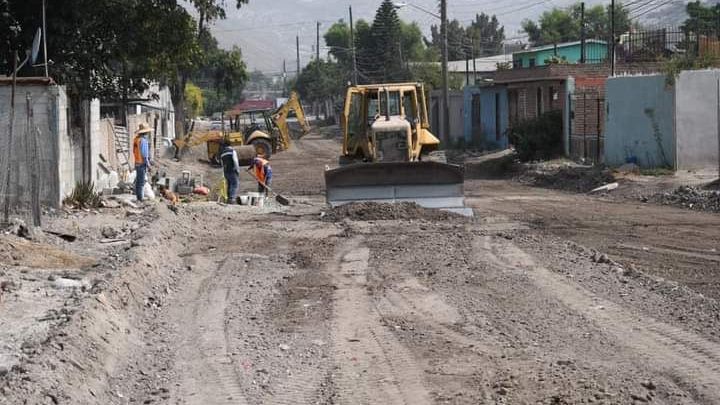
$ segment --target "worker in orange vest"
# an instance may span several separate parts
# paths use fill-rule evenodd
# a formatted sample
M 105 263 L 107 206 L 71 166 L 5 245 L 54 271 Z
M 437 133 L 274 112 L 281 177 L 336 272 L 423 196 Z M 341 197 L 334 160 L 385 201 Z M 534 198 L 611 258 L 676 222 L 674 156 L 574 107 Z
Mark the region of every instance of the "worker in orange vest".
M 265 186 L 270 186 L 272 179 L 272 169 L 270 165 L 268 160 L 266 160 L 262 154 L 258 154 L 255 158 L 253 158 L 250 165 L 247 170 L 248 171 L 253 170 L 256 180 L 258 180 L 258 192 L 267 195 L 268 190 Z
M 146 135 L 154 131 L 145 123 L 141 123 L 135 134 L 133 142 L 133 154 L 136 174 L 135 179 L 135 194 L 138 201 L 142 203 L 144 196 L 144 187 L 146 180 L 146 174 L 152 165 L 152 161 L 150 151 L 149 142 Z

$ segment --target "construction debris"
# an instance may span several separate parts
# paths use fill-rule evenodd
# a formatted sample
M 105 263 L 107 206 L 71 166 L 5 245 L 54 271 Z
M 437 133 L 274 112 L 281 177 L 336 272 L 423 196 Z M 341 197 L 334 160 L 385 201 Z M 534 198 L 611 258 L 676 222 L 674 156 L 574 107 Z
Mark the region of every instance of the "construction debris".
M 720 212 L 720 190 L 711 190 L 698 187 L 686 186 L 682 186 L 670 192 L 665 192 L 659 193 L 649 196 L 640 197 L 643 202 L 653 202 L 665 205 L 672 205 L 699 211 Z

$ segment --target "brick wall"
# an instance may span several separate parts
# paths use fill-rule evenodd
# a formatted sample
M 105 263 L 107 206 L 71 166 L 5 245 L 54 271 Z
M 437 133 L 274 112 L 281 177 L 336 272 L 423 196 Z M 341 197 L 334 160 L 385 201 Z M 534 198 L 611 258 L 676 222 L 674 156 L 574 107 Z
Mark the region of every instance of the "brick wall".
M 566 65 L 557 64 L 530 68 L 522 68 L 496 71 L 495 80 L 498 84 L 552 79 L 563 79 L 570 76 L 583 77 L 608 77 L 610 74 L 610 66 L 607 64 L 568 64 Z M 616 69 L 616 75 L 635 74 L 645 74 L 661 72 L 661 63 L 645 63 L 643 64 L 617 64 Z

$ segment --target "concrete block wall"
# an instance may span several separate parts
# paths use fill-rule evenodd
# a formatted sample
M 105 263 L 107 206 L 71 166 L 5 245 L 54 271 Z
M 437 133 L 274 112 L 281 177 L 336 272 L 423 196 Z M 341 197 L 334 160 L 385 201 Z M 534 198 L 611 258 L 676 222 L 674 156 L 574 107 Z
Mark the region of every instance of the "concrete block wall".
M 675 125 L 677 170 L 690 170 L 717 167 L 719 150 L 718 141 L 718 86 L 718 80 L 720 80 L 720 70 L 705 70 L 701 71 L 684 71 L 675 80 Z
M 3 176 L 0 194 L 7 195 L 13 207 L 24 209 L 28 206 L 30 199 L 32 172 L 38 175 L 41 204 L 58 208 L 67 188 L 71 189 L 75 178 L 71 164 L 66 164 L 73 161 L 72 144 L 67 132 L 67 100 L 63 87 L 49 84 L 44 80 L 26 80 L 18 84 L 16 92 L 16 102 L 13 139 L 11 144 L 9 137 L 9 127 L 11 96 L 11 86 L 4 81 L 0 86 L 0 143 L 4 146 L 1 151 L 3 174 L 8 168 L 11 176 L 10 186 L 6 191 Z M 28 114 L 32 113 L 32 120 L 28 128 Z M 35 136 L 37 148 L 35 152 L 33 145 Z M 9 151 L 11 160 L 6 160 Z M 28 96 L 30 100 L 30 109 L 28 109 Z
M 674 130 L 675 94 L 674 89 L 666 85 L 665 75 L 652 75 L 650 76 L 630 76 L 609 78 L 606 87 L 606 107 L 604 157 L 607 165 L 618 166 L 630 161 L 636 161 L 638 165 L 645 168 L 666 167 L 675 167 L 676 157 L 676 147 Z

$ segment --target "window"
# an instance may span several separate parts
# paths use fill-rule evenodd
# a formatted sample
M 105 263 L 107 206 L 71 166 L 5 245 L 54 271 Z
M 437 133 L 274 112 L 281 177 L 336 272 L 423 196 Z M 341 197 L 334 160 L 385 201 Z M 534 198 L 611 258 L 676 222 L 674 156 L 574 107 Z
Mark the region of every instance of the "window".
M 501 127 L 500 123 L 501 119 L 500 108 L 500 95 L 499 93 L 495 93 L 495 129 L 496 141 L 500 141 L 501 137 Z
M 516 59 L 518 60 L 513 60 L 513 68 L 521 68 L 523 67 L 523 63 L 522 59 Z
M 543 96 L 542 87 L 537 87 L 536 94 L 536 116 L 538 117 L 544 112 L 543 107 Z
M 530 58 L 529 61 L 529 67 L 535 67 L 536 65 L 536 59 L 534 58 Z

